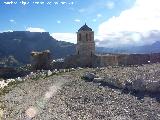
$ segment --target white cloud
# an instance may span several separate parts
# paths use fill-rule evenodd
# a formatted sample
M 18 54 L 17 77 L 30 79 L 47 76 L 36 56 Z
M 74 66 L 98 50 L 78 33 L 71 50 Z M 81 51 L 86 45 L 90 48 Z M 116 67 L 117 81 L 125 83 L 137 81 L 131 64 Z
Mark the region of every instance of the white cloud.
M 13 30 L 2 30 L 4 31 L 0 31 L 0 33 L 7 32 L 13 32 Z
M 60 24 L 62 22 L 59 20 L 57 20 L 57 23 Z
M 8 20 L 12 23 L 16 23 L 16 21 L 12 19 Z
M 103 17 L 102 16 L 102 14 L 97 14 L 97 18 Z
M 80 20 L 78 19 L 73 20 L 76 22 L 80 22 Z
M 160 6 L 160 0 L 136 0 L 135 3 L 132 8 L 122 11 L 120 15 L 116 17 L 114 16 L 108 20 L 99 25 L 98 32 L 98 38 L 101 42 L 105 42 L 106 44 L 104 45 L 109 46 L 115 46 L 115 43 L 117 43 L 117 46 L 126 44 L 138 45 L 149 44 L 154 42 L 155 40 L 156 42 L 156 38 L 152 39 L 151 36 L 157 36 L 157 32 L 153 32 L 155 31 L 159 31 L 160 34 L 160 9 L 159 4 Z M 158 37 L 157 40 L 159 39 Z
M 72 43 L 76 43 L 76 39 L 77 39 L 76 33 L 52 33 L 51 36 L 56 39 L 62 41 L 71 42 Z
M 115 5 L 116 4 L 112 1 L 108 1 L 110 2 L 107 2 L 106 7 L 109 9 L 113 9 Z
M 91 20 L 94 22 L 95 22 L 98 20 L 96 19 Z
M 6 30 L 8 31 L 3 31 L 6 32 L 13 32 L 13 30 Z
M 42 28 L 37 28 L 29 27 L 25 29 L 27 30 L 25 31 L 36 32 L 47 32 Z
M 83 7 L 82 9 L 77 10 L 81 13 L 85 12 L 86 11 Z

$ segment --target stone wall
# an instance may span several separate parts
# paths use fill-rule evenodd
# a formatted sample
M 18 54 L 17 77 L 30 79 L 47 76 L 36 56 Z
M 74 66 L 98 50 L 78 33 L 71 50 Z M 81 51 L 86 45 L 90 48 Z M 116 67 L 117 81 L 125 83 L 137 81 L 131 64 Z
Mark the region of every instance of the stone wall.
M 32 61 L 31 59 L 32 69 L 36 70 L 41 69 L 49 69 L 50 68 L 51 58 L 50 51 L 48 50 L 41 52 L 33 52 L 31 53 L 31 57 Z
M 153 53 L 155 54 L 150 54 L 150 62 L 153 63 L 159 62 L 160 64 L 160 53 Z
M 159 62 L 160 64 L 160 53 L 154 53 L 150 54 L 120 54 L 110 55 L 112 54 L 108 55 L 96 55 L 96 56 L 94 60 L 94 66 L 99 67 L 104 67 L 109 65 L 113 66 L 114 65 L 140 65 L 144 64 L 155 63 Z
M 113 55 L 95 55 L 95 56 L 92 63 L 93 63 L 93 67 L 102 67 L 112 65 L 118 65 L 118 63 L 117 56 Z
M 0 67 L 0 78 L 8 78 L 12 77 L 15 72 L 16 74 L 16 70 L 14 68 L 8 67 Z
M 65 69 L 66 67 L 64 66 L 66 66 L 64 62 L 55 62 L 51 64 L 51 70 L 56 69 Z
M 160 64 L 160 53 L 156 53 L 152 54 L 116 54 L 100 55 L 85 56 L 83 55 L 73 55 L 66 58 L 65 61 L 64 65 L 67 67 L 101 67 L 110 66 L 114 66 L 121 65 L 119 66 L 126 65 L 140 65 L 144 64 L 155 63 L 159 62 Z
M 93 59 L 95 59 L 94 54 L 93 56 L 87 55 L 89 56 L 85 55 L 86 56 L 82 55 L 72 55 L 70 56 L 66 58 L 65 57 L 65 62 L 64 63 L 66 68 L 69 68 L 74 67 L 72 68 L 79 67 L 92 67 L 93 63 Z
M 118 64 L 121 65 L 138 65 L 152 63 L 160 62 L 160 53 L 155 53 L 151 54 L 136 54 L 124 55 L 120 56 L 122 55 L 118 55 Z

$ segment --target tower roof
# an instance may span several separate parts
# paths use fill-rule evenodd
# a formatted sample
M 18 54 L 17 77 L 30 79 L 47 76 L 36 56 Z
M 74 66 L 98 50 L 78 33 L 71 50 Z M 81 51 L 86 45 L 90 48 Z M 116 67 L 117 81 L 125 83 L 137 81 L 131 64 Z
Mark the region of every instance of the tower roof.
M 82 26 L 78 31 L 78 32 L 81 31 L 92 31 L 92 29 L 86 25 L 86 22 L 85 25 Z

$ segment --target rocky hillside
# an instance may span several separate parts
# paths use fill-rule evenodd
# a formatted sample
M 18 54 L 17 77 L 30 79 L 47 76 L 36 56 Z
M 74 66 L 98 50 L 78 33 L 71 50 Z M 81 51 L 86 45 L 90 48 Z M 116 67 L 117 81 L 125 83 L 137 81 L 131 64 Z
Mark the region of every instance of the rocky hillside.
M 25 64 L 30 62 L 30 52 L 33 51 L 42 51 L 47 49 L 51 51 L 53 57 L 56 58 L 63 58 L 68 55 L 73 54 L 74 54 L 75 50 L 75 45 L 70 43 L 58 41 L 51 37 L 49 33 L 47 32 L 37 32 L 19 31 L 15 31 L 13 32 L 8 32 L 0 33 L 0 57 L 2 60 L 0 61 L 5 61 L 9 56 L 13 56 L 13 58 L 17 61 L 21 63 L 25 63 Z
M 155 93 L 132 91 L 122 90 L 119 86 L 126 81 L 134 82 L 134 80 L 138 79 L 142 79 L 150 82 L 155 81 L 160 82 L 160 68 L 160 64 L 154 64 L 152 65 L 137 66 L 123 67 L 113 67 L 90 69 L 86 68 L 86 69 L 79 68 L 75 69 L 65 69 L 49 71 L 39 71 L 32 73 L 27 76 L 23 78 L 9 79 L 10 82 L 1 82 L 3 86 L 0 91 L 0 116 L 2 120 L 54 120 L 52 119 L 59 120 L 100 120 L 160 120 L 160 94 L 155 92 Z M 137 82 L 137 87 L 144 87 L 146 86 L 141 86 Z M 89 76 L 86 75 L 90 72 Z M 99 80 L 105 80 L 103 81 L 97 81 Z M 85 79 L 88 77 L 90 79 Z M 159 90 L 159 86 L 157 89 Z

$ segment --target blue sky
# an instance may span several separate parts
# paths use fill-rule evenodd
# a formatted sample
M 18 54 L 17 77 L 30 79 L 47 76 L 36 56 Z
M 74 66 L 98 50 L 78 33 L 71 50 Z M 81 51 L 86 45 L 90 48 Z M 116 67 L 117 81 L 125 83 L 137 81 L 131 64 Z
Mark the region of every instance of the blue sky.
M 110 17 L 119 15 L 121 11 L 131 6 L 133 2 L 133 0 L 126 2 L 126 0 L 122 0 L 122 2 L 119 2 L 119 0 L 99 0 L 97 3 L 97 0 L 67 0 L 65 1 L 66 3 L 64 4 L 60 3 L 65 0 L 39 0 L 40 3 L 42 1 L 46 2 L 43 4 L 38 4 L 32 3 L 38 1 L 38 0 L 22 0 L 28 2 L 30 3 L 22 6 L 21 0 L 12 0 L 13 1 L 13 2 L 17 2 L 17 4 L 12 3 L 14 4 L 7 5 L 3 2 L 10 2 L 11 0 L 5 0 L 4 0 L 0 2 L 1 3 L 0 10 L 1 15 L 0 20 L 1 23 L 5 23 L 0 25 L 1 30 L 25 30 L 26 27 L 35 27 L 42 28 L 52 33 L 53 32 L 76 32 L 76 30 L 86 22 L 90 26 L 96 31 L 99 24 L 104 21 Z M 51 5 L 47 5 L 48 2 L 52 2 Z M 56 3 L 54 2 L 58 2 L 58 6 Z M 58 20 L 61 23 L 57 23 Z M 14 22 L 11 21 L 14 20 Z
M 129 45 L 127 44 L 136 45 L 142 45 L 146 43 L 152 43 L 156 39 L 152 40 L 148 39 L 144 42 L 143 40 L 145 32 L 148 36 L 148 32 L 155 34 L 155 30 L 159 31 L 158 27 L 160 28 L 158 21 L 158 17 L 156 23 L 158 24 L 155 24 L 148 26 L 149 23 L 154 21 L 156 17 L 160 16 L 158 12 L 160 8 L 156 5 L 160 2 L 157 0 L 148 0 L 150 2 L 146 2 L 147 0 L 0 0 L 0 32 L 11 30 L 9 31 L 22 31 L 26 30 L 31 31 L 46 31 L 50 33 L 53 37 L 57 39 L 71 42 L 76 43 L 76 37 L 75 32 L 86 22 L 95 32 L 95 38 L 97 42 L 97 45 L 102 46 L 106 46 L 117 47 L 114 43 L 118 43 L 117 46 L 122 45 Z M 148 20 L 143 26 L 138 25 L 142 22 L 143 24 L 142 18 L 144 22 Z M 147 16 L 144 10 L 149 10 L 150 12 Z M 152 16 L 153 12 L 155 13 L 155 16 Z M 142 29 L 144 25 L 147 28 Z M 149 5 L 153 5 L 150 9 Z M 154 20 L 150 20 L 151 16 Z M 157 8 L 156 10 L 153 8 Z M 135 17 L 132 19 L 130 18 Z M 26 3 L 26 5 L 23 4 Z

